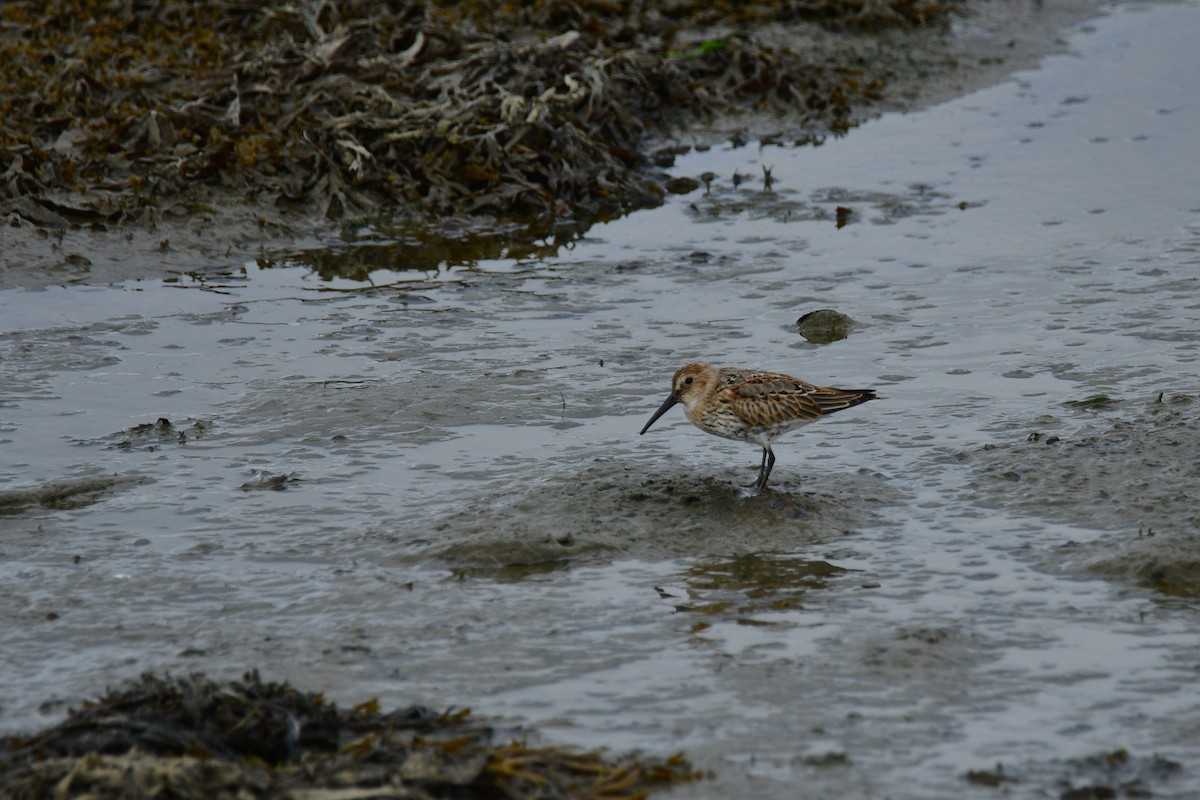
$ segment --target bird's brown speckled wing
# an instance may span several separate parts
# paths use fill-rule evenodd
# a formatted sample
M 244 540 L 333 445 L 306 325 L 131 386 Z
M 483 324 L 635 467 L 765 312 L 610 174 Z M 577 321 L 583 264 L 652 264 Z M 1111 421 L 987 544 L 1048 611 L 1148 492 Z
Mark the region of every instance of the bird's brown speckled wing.
M 776 373 L 756 373 L 740 371 L 742 380 L 728 386 L 731 408 L 743 421 L 756 426 L 767 426 L 799 421 L 814 421 L 822 415 L 822 409 L 816 398 L 816 387 L 798 379 Z
M 734 412 L 748 424 L 766 426 L 800 421 L 811 422 L 825 415 L 851 407 L 875 398 L 875 391 L 868 390 L 821 387 L 793 377 L 777 373 L 742 370 L 723 370 L 719 381 L 730 394 L 730 403 Z

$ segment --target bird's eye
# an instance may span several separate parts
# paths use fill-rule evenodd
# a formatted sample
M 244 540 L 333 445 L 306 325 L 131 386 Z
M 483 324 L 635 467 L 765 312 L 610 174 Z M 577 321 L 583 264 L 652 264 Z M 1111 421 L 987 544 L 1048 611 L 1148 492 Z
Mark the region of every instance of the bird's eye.
M 684 385 L 691 385 L 693 382 L 693 378 L 691 377 L 687 377 L 684 382 Z

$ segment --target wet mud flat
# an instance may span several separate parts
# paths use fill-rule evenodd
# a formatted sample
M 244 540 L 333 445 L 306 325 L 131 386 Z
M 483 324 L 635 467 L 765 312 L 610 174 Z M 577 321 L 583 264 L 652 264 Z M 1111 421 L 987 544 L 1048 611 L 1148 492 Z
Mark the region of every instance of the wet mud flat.
M 601 664 L 620 655 L 624 644 L 604 626 L 620 624 L 605 617 L 604 600 L 578 596 L 608 582 L 587 577 L 586 571 L 631 558 L 667 565 L 652 579 L 639 575 L 632 613 L 645 615 L 657 602 L 674 620 L 664 627 L 655 614 L 647 651 L 678 646 L 712 656 L 719 664 L 724 690 L 733 687 L 751 701 L 703 723 L 735 737 L 768 707 L 787 708 L 789 717 L 822 721 L 798 731 L 786 723 L 784 733 L 802 743 L 794 762 L 774 768 L 803 775 L 813 786 L 831 790 L 851 784 L 870 771 L 870 756 L 855 747 L 891 748 L 906 733 L 879 719 L 895 698 L 872 699 L 878 682 L 910 688 L 926 704 L 934 697 L 941 706 L 932 716 L 943 721 L 955 707 L 1006 703 L 1008 692 L 980 682 L 975 671 L 986 671 L 1000 636 L 980 633 L 964 619 L 935 617 L 927 622 L 903 609 L 911 599 L 899 573 L 912 570 L 914 582 L 930 577 L 919 559 L 891 566 L 870 562 L 844 567 L 859 551 L 886 548 L 897 539 L 918 537 L 918 529 L 945 523 L 921 514 L 918 488 L 900 478 L 906 471 L 927 481 L 936 468 L 882 458 L 873 470 L 835 462 L 827 468 L 802 456 L 804 438 L 781 442 L 777 490 L 749 499 L 739 489 L 752 479 L 757 458 L 752 448 L 734 447 L 680 464 L 663 452 L 634 464 L 625 447 L 654 404 L 643 410 L 638 392 L 643 376 L 636 359 L 609 361 L 609 384 L 590 393 L 572 392 L 598 365 L 570 367 L 560 377 L 540 378 L 538 393 L 544 400 L 511 419 L 492 415 L 528 399 L 533 376 L 519 369 L 503 374 L 503 379 L 481 384 L 453 367 L 467 360 L 483 369 L 499 369 L 485 343 L 477 345 L 482 354 L 450 343 L 441 354 L 426 346 L 415 324 L 400 326 L 391 345 L 406 349 L 402 362 L 419 365 L 436 379 L 405 389 L 412 403 L 396 405 L 396 381 L 364 376 L 343 384 L 335 381 L 269 382 L 237 399 L 217 404 L 203 423 L 183 418 L 159 418 L 78 442 L 77 447 L 121 460 L 122 467 L 155 483 L 122 478 L 51 482 L 0 495 L 9 553 L 28 546 L 46 561 L 64 556 L 63 547 L 78 547 L 87 565 L 125 562 L 124 544 L 85 543 L 70 530 L 75 525 L 56 513 L 100 511 L 111 501 L 128 511 L 153 502 L 170 504 L 180 482 L 179 466 L 215 461 L 222 450 L 234 456 L 207 476 L 187 478 L 188 489 L 213 478 L 250 499 L 227 502 L 231 515 L 185 550 L 148 572 L 152 584 L 164 583 L 157 570 L 182 557 L 200 565 L 202 574 L 222 571 L 206 562 L 233 547 L 228 532 L 256 528 L 278 541 L 259 543 L 239 555 L 252 558 L 306 559 L 352 573 L 348 560 L 379 565 L 379 572 L 343 598 L 323 598 L 304 614 L 324 615 L 332 604 L 358 614 L 378 603 L 391 603 L 354 626 L 365 630 L 348 641 L 337 626 L 320 634 L 322 647 L 345 648 L 340 657 L 347 666 L 405 659 L 404 650 L 419 642 L 422 657 L 440 661 L 438 668 L 421 672 L 456 671 L 476 681 L 503 682 L 503 661 L 512 658 L 538 663 L 541 627 L 570 629 L 581 615 L 597 630 L 589 656 Z M 1193 401 L 1186 395 L 1168 394 L 1159 401 L 1116 400 L 1081 391 L 1078 399 L 1055 405 L 1055 415 L 1008 421 L 985 436 L 973 435 L 974 448 L 947 453 L 937 444 L 931 459 L 950 473 L 945 486 L 961 486 L 954 478 L 966 476 L 955 514 L 991 516 L 1003 511 L 1021 517 L 1045 517 L 1091 529 L 1113 528 L 1112 532 L 1075 546 L 1059 539 L 1008 547 L 1047 574 L 1082 578 L 1099 575 L 1119 586 L 1142 584 L 1169 597 L 1185 597 L 1196 588 L 1186 577 L 1195 559 L 1195 537 L 1169 534 L 1187 531 L 1193 513 L 1188 492 L 1194 431 L 1188 420 Z M 94 755 L 68 754 L 12 764 L 12 780 L 43 788 L 52 779 L 69 792 L 126 791 L 135 780 L 138 786 L 170 786 L 182 793 L 242 789 L 263 796 L 328 797 L 321 792 L 339 791 L 351 797 L 393 792 L 395 796 L 457 796 L 468 774 L 492 792 L 495 776 L 485 768 L 471 772 L 481 752 L 460 742 L 468 734 L 453 726 L 434 734 L 421 729 L 420 737 L 453 751 L 449 773 L 427 778 L 410 755 L 386 750 L 393 729 L 410 730 L 387 716 L 374 722 L 351 709 L 338 748 L 300 757 L 300 766 L 263 759 L 277 768 L 267 771 L 255 760 L 239 756 L 231 766 L 217 756 L 114 754 L 95 739 L 83 739 L 79 747 L 95 746 Z M 613 427 L 629 428 L 614 447 L 621 456 L 604 458 L 571 439 L 554 439 L 556 451 L 566 442 L 575 452 L 546 452 L 516 457 L 505 448 L 502 464 L 517 466 L 514 479 L 492 480 L 448 500 L 426 495 L 427 511 L 413 510 L 419 503 L 404 500 L 371 506 L 370 492 L 355 495 L 355 503 L 334 502 L 338 523 L 314 537 L 297 518 L 330 478 L 308 457 L 279 459 L 296 473 L 267 471 L 264 479 L 252 482 L 245 474 L 246 455 L 279 440 L 292 449 L 303 441 L 310 454 L 333 451 L 365 460 L 389 451 L 388 459 L 421 441 L 431 449 L 445 447 L 457 435 L 496 420 L 521 427 L 524 448 L 544 434 L 574 430 L 612 416 L 605 411 L 613 406 L 630 408 L 634 420 L 616 419 Z M 1187 764 L 1144 747 L 1129 747 L 1115 734 L 1104 748 L 1084 757 L 1029 759 L 1003 754 L 997 764 L 971 759 L 956 763 L 952 781 L 967 796 L 989 796 L 998 789 L 1011 792 L 1037 791 L 1068 798 L 1151 792 L 1163 796 L 1195 777 Z M 882 632 L 841 634 L 836 657 L 787 656 L 788 641 L 801 641 L 836 624 L 832 618 L 862 608 L 881 589 L 896 592 L 902 621 Z M 691 762 L 717 774 L 674 790 L 679 796 L 723 798 L 747 784 L 747 776 L 722 760 L 727 741 L 684 748 Z M 395 325 L 393 303 L 380 292 L 371 311 L 357 297 L 354 317 L 336 320 L 334 326 L 345 325 L 349 346 L 377 354 L 387 348 L 363 333 L 373 326 Z M 201 658 L 219 670 L 230 652 L 212 644 L 198 644 L 162 630 L 154 615 L 141 618 L 146 631 L 138 630 L 139 618 L 129 616 L 130 635 L 167 639 L 175 652 L 165 654 L 167 660 Z M 106 730 L 110 704 L 102 703 L 96 717 L 70 718 L 59 727 L 19 735 L 17 753 L 29 755 L 28 745 L 96 724 Z M 612 292 L 631 272 L 595 267 L 595 272 L 576 275 L 582 286 L 577 311 L 583 312 L 588 291 Z M 450 458 L 445 471 L 467 474 L 497 470 L 483 449 L 467 448 L 459 461 L 445 454 L 415 459 Z M 71 619 L 80 613 L 70 595 L 87 595 L 88 589 L 73 588 L 66 595 L 41 599 L 49 623 Z M 515 303 L 521 313 L 539 317 L 549 309 L 562 310 L 563 298 L 522 291 Z M 43 382 L 59 354 L 49 348 L 25 364 L 29 389 L 49 390 Z M 421 613 L 393 598 L 407 594 L 415 606 L 427 603 L 438 613 L 421 628 L 387 628 L 386 617 L 414 617 Z M 131 694 L 137 700 L 165 695 L 180 703 L 193 689 L 155 678 Z M 829 715 L 830 696 L 868 697 L 854 713 Z M 843 427 L 832 440 L 856 440 L 863 453 L 878 452 L 869 435 Z M 472 305 L 444 312 L 447 329 L 467 329 Z M 411 568 L 424 563 L 446 566 L 452 577 L 437 581 Z M 168 320 L 158 321 L 164 335 L 196 335 L 192 320 L 177 328 Z M 724 637 L 755 642 L 748 652 L 723 653 Z M 244 690 L 199 682 L 199 695 L 240 693 Z M 1150 570 L 1130 570 L 1133 549 L 1153 558 Z M 685 427 L 660 445 L 667 447 L 703 435 Z M 501 275 L 493 283 L 511 289 L 538 279 Z M 404 439 L 381 438 L 378 421 L 383 414 Z M 620 787 L 630 775 L 616 762 L 604 761 Z M 798 746 L 790 739 L 773 748 L 754 742 L 764 753 L 794 751 Z M 475 650 L 464 656 L 458 635 L 444 631 L 464 629 Z M 297 718 L 319 716 L 312 708 L 281 705 Z M 578 766 L 577 754 L 568 754 L 570 770 L 603 769 L 592 761 Z M 112 340 L 93 356 L 103 362 L 105 353 L 121 353 L 123 346 Z M 471 595 L 492 594 L 497 607 L 472 605 Z M 112 725 L 121 741 L 132 740 L 129 722 Z M 1155 534 L 1138 539 L 1133 522 L 1155 528 Z M 279 701 L 268 691 L 266 699 L 252 702 L 272 710 Z M 194 734 L 189 730 L 171 741 L 175 751 Z M 538 633 L 513 620 L 525 616 L 536 621 Z M 1071 710 L 1063 710 L 1054 724 L 1068 728 Z M 630 714 L 652 716 L 664 713 L 661 706 L 643 712 L 640 706 Z M 519 786 L 545 788 L 536 778 L 525 776 Z M 339 420 L 331 430 L 326 422 L 330 409 L 338 409 Z M 145 709 L 150 720 L 163 709 L 156 700 Z M 261 602 L 256 598 L 230 599 L 219 606 Z M 773 767 L 766 754 L 753 765 L 759 771 Z M 535 707 L 540 698 L 530 691 L 518 698 Z M 518 718 L 528 707 L 515 700 L 509 710 Z M 1123 557 L 1112 545 L 1123 541 L 1130 548 Z M 644 265 L 632 274 L 642 278 L 655 267 Z M 659 265 L 664 275 L 679 276 L 673 266 Z M 368 749 L 360 740 L 370 735 L 379 741 Z M 878 438 L 898 435 L 870 426 Z M 402 491 L 405 480 L 398 480 L 385 491 Z M 870 331 L 881 323 L 874 319 L 857 330 Z M 190 594 L 192 577 L 177 576 Z M 1158 487 L 1158 495 L 1143 497 L 1146 486 Z M 254 623 L 244 619 L 229 626 L 253 628 Z M 777 664 L 769 657 L 781 648 L 785 652 Z M 492 638 L 478 629 L 493 627 L 499 632 Z M 231 573 L 242 570 L 232 552 Z M 890 401 L 894 407 L 906 403 L 902 394 Z M 650 397 L 656 401 L 662 387 L 652 387 Z M 1112 568 L 1095 568 L 1101 556 Z M 299 505 L 289 509 L 285 499 L 292 496 Z M 676 569 L 668 566 L 681 558 L 686 563 Z M 402 520 L 393 519 L 397 507 L 403 511 Z M 495 747 L 508 747 L 506 734 Z M 1178 544 L 1154 553 L 1157 545 Z M 329 342 L 326 329 L 316 340 Z M 146 499 L 133 497 L 148 487 Z M 874 603 L 890 604 L 886 594 Z M 240 723 L 247 713 L 233 713 Z M 249 581 L 251 595 L 260 589 Z M 739 753 L 736 737 L 730 751 Z M 439 795 L 440 786 L 455 787 Z M 898 394 L 895 384 L 885 394 Z M 140 715 L 135 730 L 146 723 Z
M 1194 112 L 1169 79 L 1194 52 L 1195 6 L 1138 6 L 1071 33 L 1078 57 L 1054 59 L 1010 84 L 916 114 L 884 118 L 816 148 L 716 147 L 677 156 L 680 174 L 720 176 L 690 197 L 597 228 L 568 247 L 541 241 L 519 258 L 480 249 L 467 264 L 436 248 L 439 270 L 404 272 L 420 240 L 315 248 L 296 240 L 254 262 L 212 258 L 189 274 L 109 285 L 82 269 L 40 292 L 0 292 L 0 532 L 1 670 L 0 724 L 23 742 L 60 734 L 101 688 L 142 672 L 209 675 L 189 688 L 166 677 L 143 681 L 134 698 L 236 695 L 232 717 L 322 719 L 334 712 L 232 678 L 250 667 L 338 699 L 350 747 L 359 724 L 385 745 L 406 719 L 354 705 L 373 695 L 390 707 L 466 705 L 587 751 L 650 752 L 661 766 L 679 749 L 706 777 L 666 791 L 679 796 L 793 798 L 799 785 L 817 795 L 914 798 L 1154 796 L 1190 800 L 1196 793 L 1194 546 L 1194 311 L 1200 232 L 1194 209 Z M 636 436 L 679 364 L 698 359 L 792 369 L 804 377 L 878 387 L 885 399 L 844 424 L 833 418 L 781 442 L 770 493 L 743 497 L 759 460 L 754 448 L 705 436 L 677 417 L 654 438 Z M 309 753 L 319 775 L 363 751 Z M 78 778 L 111 776 L 102 756 L 80 756 Z M 817 309 L 838 309 L 855 324 L 813 325 Z M 477 753 L 452 725 L 440 749 Z M 79 765 L 55 761 L 60 781 Z
M 1163 394 L 1151 400 L 1118 400 L 1103 394 L 1066 402 L 1057 412 L 1030 421 L 1028 435 L 1010 434 L 1007 440 L 986 445 L 976 452 L 957 454 L 975 473 L 968 490 L 978 505 L 1012 510 L 1107 533 L 1088 542 L 1063 542 L 1047 560 L 1046 567 L 1140 584 L 1170 597 L 1193 598 L 1200 596 L 1200 513 L 1195 494 L 1200 478 L 1200 428 L 1195 423 L 1195 398 L 1189 394 Z

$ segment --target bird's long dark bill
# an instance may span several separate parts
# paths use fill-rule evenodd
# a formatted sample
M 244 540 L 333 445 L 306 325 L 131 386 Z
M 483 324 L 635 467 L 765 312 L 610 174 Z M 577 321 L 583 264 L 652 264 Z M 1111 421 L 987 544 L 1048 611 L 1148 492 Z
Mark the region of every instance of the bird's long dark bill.
M 643 434 L 662 416 L 672 407 L 679 402 L 678 396 L 672 392 L 660 407 L 653 415 L 640 432 L 639 435 Z

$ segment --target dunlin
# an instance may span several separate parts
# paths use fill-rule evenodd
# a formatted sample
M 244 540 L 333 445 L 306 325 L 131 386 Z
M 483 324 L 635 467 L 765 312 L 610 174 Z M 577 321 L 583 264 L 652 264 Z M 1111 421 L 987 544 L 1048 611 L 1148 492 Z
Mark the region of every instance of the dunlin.
M 868 389 L 843 389 L 818 386 L 785 374 L 751 369 L 713 367 L 701 362 L 682 366 L 673 376 L 671 393 L 639 433 L 643 434 L 676 403 L 683 403 L 688 420 L 703 431 L 726 438 L 758 444 L 764 450 L 758 478 L 752 488 L 763 490 L 776 460 L 770 444 L 778 436 L 830 414 L 877 398 L 875 391 Z

